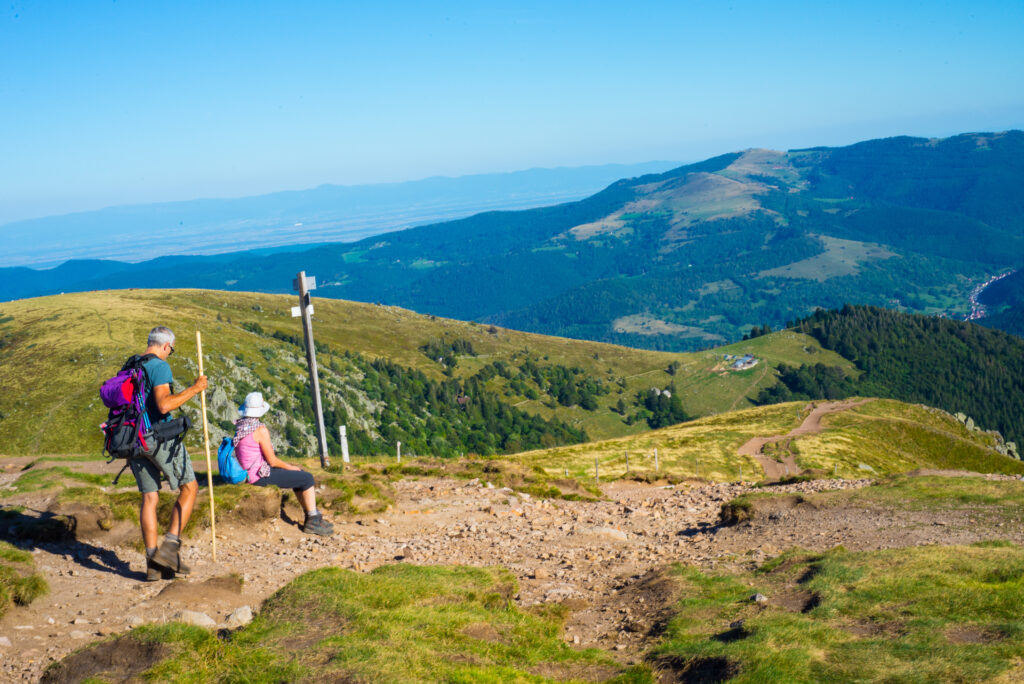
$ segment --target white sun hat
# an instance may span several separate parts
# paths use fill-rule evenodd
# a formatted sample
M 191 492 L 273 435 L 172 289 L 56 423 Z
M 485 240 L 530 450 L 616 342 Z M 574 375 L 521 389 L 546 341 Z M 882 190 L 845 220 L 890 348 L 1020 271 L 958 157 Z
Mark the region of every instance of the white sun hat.
M 270 405 L 266 402 L 260 392 L 251 392 L 246 396 L 245 401 L 240 407 L 239 411 L 242 417 L 253 417 L 258 418 L 264 415 L 270 409 Z

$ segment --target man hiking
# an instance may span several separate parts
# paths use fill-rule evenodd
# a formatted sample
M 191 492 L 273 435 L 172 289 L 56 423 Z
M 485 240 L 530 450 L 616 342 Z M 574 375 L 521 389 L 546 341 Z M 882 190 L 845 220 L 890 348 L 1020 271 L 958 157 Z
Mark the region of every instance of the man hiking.
M 180 536 L 192 513 L 198 490 L 196 479 L 190 459 L 180 438 L 158 442 L 154 452 L 147 456 L 131 459 L 129 463 L 142 495 L 140 510 L 140 524 L 146 551 L 147 581 L 189 575 L 189 569 L 180 559 Z M 194 384 L 177 394 L 172 394 L 173 376 L 167 358 L 174 353 L 175 336 L 169 328 L 159 325 L 150 331 L 144 355 L 153 355 L 144 361 L 146 401 L 145 408 L 152 426 L 172 420 L 170 412 L 180 407 L 207 387 L 207 376 L 200 376 Z M 158 547 L 158 533 L 157 510 L 161 475 L 167 480 L 170 488 L 179 492 L 165 537 Z

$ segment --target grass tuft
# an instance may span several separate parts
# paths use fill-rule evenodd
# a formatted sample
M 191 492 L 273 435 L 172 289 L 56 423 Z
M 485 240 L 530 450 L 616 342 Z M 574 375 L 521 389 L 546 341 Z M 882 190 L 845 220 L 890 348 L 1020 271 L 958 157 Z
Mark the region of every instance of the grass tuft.
M 32 554 L 23 551 L 5 542 L 0 542 L 0 616 L 1 618 L 12 603 L 23 606 L 28 605 L 33 601 L 49 592 L 49 586 L 43 577 L 35 572 Z

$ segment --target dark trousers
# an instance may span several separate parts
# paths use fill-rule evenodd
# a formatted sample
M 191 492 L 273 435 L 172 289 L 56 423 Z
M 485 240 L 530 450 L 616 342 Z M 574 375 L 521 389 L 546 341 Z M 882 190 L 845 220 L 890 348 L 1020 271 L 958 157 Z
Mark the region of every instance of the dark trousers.
M 304 471 L 296 471 L 279 468 L 272 468 L 270 475 L 262 478 L 253 483 L 257 486 L 275 485 L 283 489 L 286 488 L 292 489 L 297 495 L 309 489 L 314 486 L 314 479 L 311 473 Z

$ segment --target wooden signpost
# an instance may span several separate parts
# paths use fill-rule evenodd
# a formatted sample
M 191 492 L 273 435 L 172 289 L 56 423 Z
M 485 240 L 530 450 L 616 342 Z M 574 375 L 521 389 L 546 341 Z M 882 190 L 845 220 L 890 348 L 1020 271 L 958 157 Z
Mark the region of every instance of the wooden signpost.
M 201 393 L 201 404 L 203 428 L 204 441 L 207 469 L 208 489 L 210 497 L 210 511 L 212 546 L 212 560 L 216 563 L 216 542 L 214 492 L 212 476 L 212 467 L 209 440 L 209 431 L 206 406 L 206 392 L 204 388 Z M 204 375 L 203 364 L 202 344 L 200 331 L 196 330 L 196 336 L 199 376 Z

